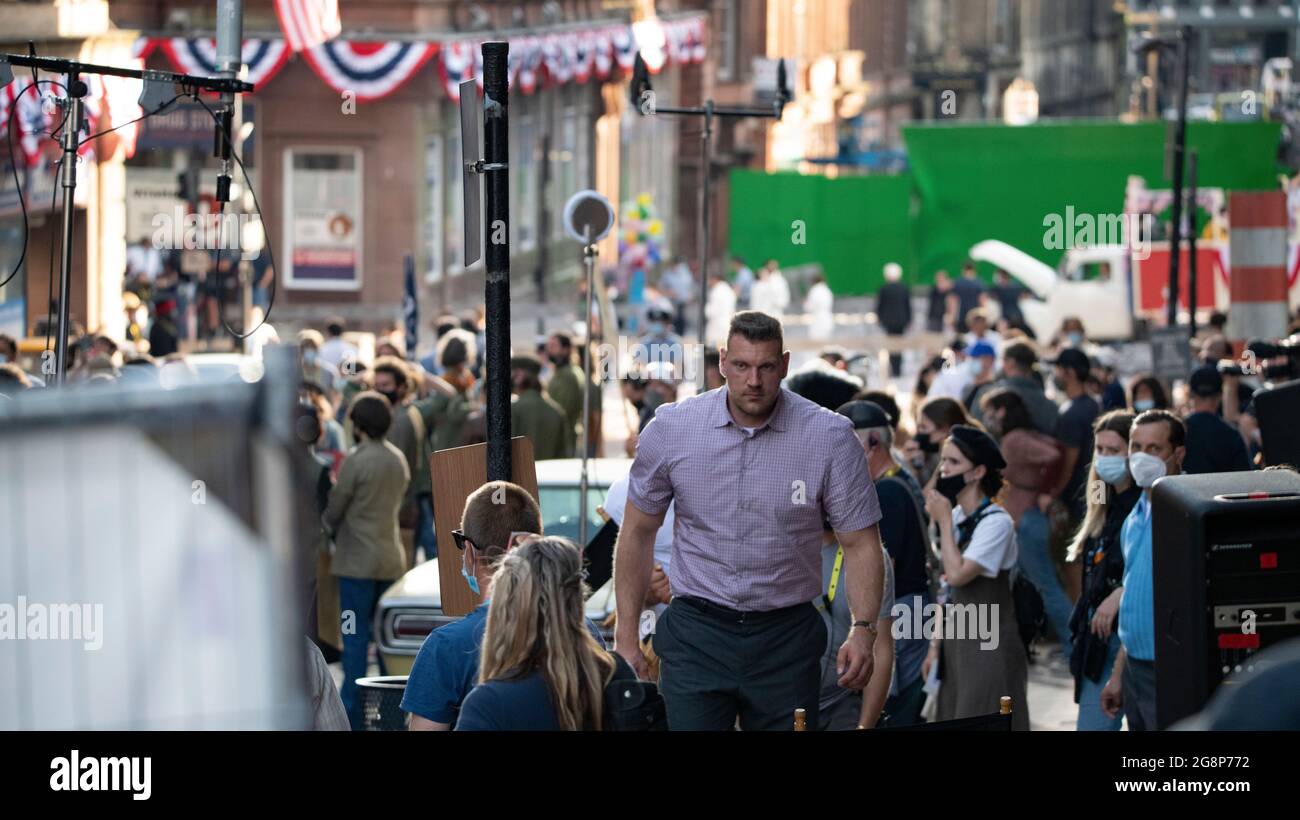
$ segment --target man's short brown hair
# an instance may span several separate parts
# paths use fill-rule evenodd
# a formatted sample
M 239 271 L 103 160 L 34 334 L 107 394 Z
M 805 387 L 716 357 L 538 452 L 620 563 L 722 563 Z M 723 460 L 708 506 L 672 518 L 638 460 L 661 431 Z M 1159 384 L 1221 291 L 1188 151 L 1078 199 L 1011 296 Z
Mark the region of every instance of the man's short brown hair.
M 1163 422 L 1167 425 L 1168 437 L 1171 447 L 1175 449 L 1186 445 L 1186 425 L 1178 416 L 1168 410 L 1160 409 L 1153 409 L 1140 413 L 1133 421 L 1133 427 Z
M 491 481 L 476 489 L 466 500 L 461 522 L 461 530 L 483 559 L 492 560 L 505 554 L 512 532 L 543 533 L 540 509 L 536 500 L 522 486 L 506 481 Z
M 751 342 L 777 341 L 779 346 L 784 349 L 782 324 L 780 320 L 760 311 L 746 310 L 738 312 L 732 317 L 727 338 L 729 346 L 731 337 L 739 335 Z

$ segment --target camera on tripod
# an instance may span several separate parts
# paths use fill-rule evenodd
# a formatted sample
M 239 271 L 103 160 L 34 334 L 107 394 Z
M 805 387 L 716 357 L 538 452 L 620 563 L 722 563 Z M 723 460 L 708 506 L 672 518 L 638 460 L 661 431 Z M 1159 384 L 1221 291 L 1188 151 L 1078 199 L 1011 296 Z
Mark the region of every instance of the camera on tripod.
M 1284 339 L 1276 340 L 1253 339 L 1248 342 L 1240 360 L 1224 360 L 1218 363 L 1217 368 L 1222 375 L 1245 376 L 1257 375 L 1269 382 L 1281 382 L 1300 378 L 1300 332 Z

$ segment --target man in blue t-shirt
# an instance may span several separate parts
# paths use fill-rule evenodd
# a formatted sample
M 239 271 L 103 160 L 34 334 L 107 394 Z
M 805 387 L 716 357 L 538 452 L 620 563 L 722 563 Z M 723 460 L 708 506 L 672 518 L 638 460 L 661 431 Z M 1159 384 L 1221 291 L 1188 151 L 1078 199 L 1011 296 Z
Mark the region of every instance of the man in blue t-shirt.
M 409 677 L 400 709 L 411 714 L 410 730 L 448 731 L 454 726 L 461 703 L 477 682 L 480 646 L 485 629 L 493 572 L 509 546 L 512 532 L 542 533 L 541 513 L 537 503 L 525 489 L 511 482 L 498 481 L 486 483 L 467 498 L 459 531 L 452 531 L 463 558 L 462 575 L 481 603 L 461 620 L 434 630 L 426 639 L 418 654 Z
M 462 702 L 477 683 L 480 651 L 486 624 L 493 575 L 500 560 L 511 546 L 511 534 L 517 532 L 543 534 L 540 506 L 524 488 L 509 482 L 487 482 L 467 498 L 460 528 L 452 533 L 463 557 L 462 575 L 481 603 L 461 620 L 434 630 L 426 639 L 417 656 L 408 679 L 400 709 L 411 714 L 409 729 L 415 731 L 448 731 L 454 727 Z M 599 630 L 588 620 L 588 627 L 603 645 Z

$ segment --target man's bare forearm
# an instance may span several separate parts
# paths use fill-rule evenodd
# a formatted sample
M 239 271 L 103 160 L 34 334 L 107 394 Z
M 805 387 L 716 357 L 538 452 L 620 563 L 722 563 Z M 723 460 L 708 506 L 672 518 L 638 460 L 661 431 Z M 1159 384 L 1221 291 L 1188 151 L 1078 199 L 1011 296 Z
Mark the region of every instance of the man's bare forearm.
M 845 561 L 844 574 L 853 621 L 877 621 L 883 588 L 883 556 L 877 525 L 855 533 L 838 534 Z

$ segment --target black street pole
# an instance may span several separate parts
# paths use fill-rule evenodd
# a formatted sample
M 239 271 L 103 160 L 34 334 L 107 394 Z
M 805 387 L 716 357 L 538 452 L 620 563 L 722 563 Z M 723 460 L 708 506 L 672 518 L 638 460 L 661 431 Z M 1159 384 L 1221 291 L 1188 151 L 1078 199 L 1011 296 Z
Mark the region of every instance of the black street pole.
M 1184 159 L 1186 144 L 1186 127 L 1189 75 L 1190 30 L 1180 32 L 1178 43 L 1179 69 L 1179 103 L 1173 154 L 1172 182 L 1173 186 L 1172 217 L 1168 295 L 1167 322 L 1170 327 L 1176 326 L 1179 294 L 1179 279 L 1181 248 L 1181 231 Z
M 1198 160 L 1197 151 L 1193 150 L 1189 153 L 1188 178 L 1188 209 L 1189 233 L 1188 240 L 1189 262 L 1189 338 L 1194 340 L 1197 330 L 1197 319 L 1196 315 L 1198 286 L 1197 249 L 1197 223 Z
M 709 292 L 710 225 L 711 191 L 712 137 L 714 113 L 714 101 L 710 99 L 704 103 L 703 130 L 701 137 L 701 182 L 699 204 L 700 212 L 698 222 L 700 253 L 700 297 L 698 315 L 699 326 L 698 335 L 702 349 L 709 343 L 705 333 L 706 325 L 706 304 Z M 700 367 L 698 392 L 702 394 L 707 388 L 705 367 Z
M 544 127 L 541 139 L 541 155 L 539 169 L 538 204 L 537 223 L 538 227 L 537 246 L 537 257 L 535 274 L 536 299 L 538 304 L 546 304 L 546 285 L 545 281 L 549 265 L 550 216 L 549 205 L 551 139 L 548 120 L 548 125 Z M 545 311 L 540 311 L 537 320 L 537 332 L 540 336 L 545 333 Z
M 510 347 L 510 278 L 508 136 L 508 63 L 509 45 L 505 42 L 485 42 L 482 46 L 485 100 L 484 105 L 484 172 L 486 176 L 486 203 L 484 212 L 486 345 L 485 361 L 486 387 L 487 476 L 489 481 L 508 481 L 512 479 L 510 398 L 511 394 Z

